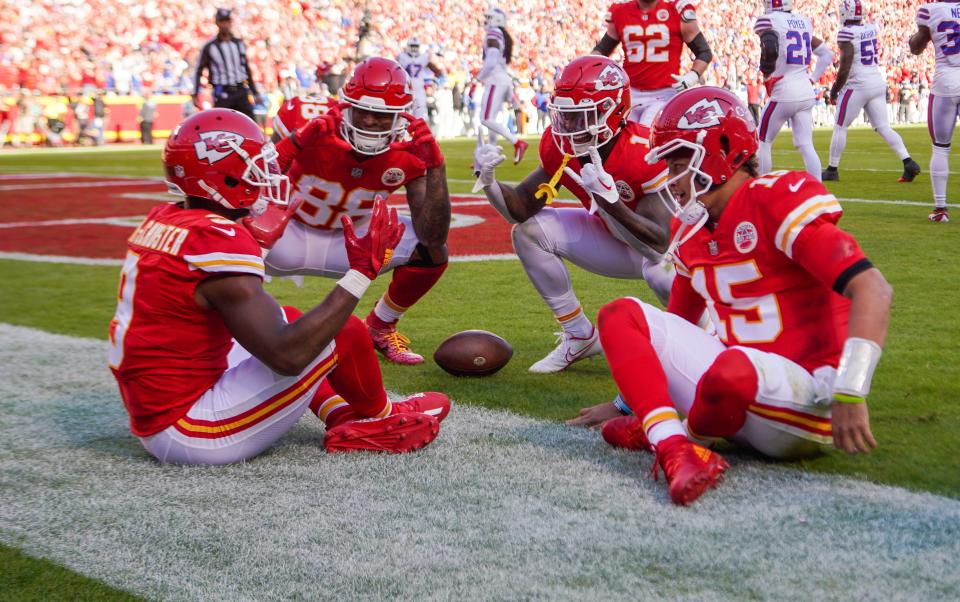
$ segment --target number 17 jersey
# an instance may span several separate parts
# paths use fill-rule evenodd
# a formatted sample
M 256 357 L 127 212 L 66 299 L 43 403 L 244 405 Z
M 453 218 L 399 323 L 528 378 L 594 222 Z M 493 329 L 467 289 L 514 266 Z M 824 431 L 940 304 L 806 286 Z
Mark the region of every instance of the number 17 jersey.
M 805 16 L 790 12 L 773 11 L 759 16 L 754 24 L 754 32 L 759 35 L 766 31 L 772 31 L 778 36 L 779 50 L 775 70 L 766 79 L 768 92 L 772 100 L 784 102 L 809 100 L 815 97 L 814 89 L 810 81 L 809 67 L 812 59 L 812 45 L 813 31 L 810 19 Z
M 946 96 L 953 97 L 960 96 L 960 2 L 933 2 L 919 7 L 917 11 L 916 23 L 929 29 L 935 51 L 936 63 L 931 93 L 936 96 Z

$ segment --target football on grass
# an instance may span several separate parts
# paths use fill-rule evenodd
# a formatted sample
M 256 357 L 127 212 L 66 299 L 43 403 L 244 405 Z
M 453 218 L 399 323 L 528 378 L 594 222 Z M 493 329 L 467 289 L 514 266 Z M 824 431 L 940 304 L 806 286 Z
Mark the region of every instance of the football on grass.
M 481 330 L 468 330 L 451 335 L 440 344 L 434 354 L 434 360 L 442 369 L 456 376 L 488 376 L 500 370 L 512 357 L 513 349 L 507 341 L 493 333 Z

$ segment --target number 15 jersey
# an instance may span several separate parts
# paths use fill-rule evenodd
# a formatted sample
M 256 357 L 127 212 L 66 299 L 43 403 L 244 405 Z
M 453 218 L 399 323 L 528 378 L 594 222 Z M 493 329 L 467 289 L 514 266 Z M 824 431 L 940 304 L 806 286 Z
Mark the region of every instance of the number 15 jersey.
M 935 50 L 936 64 L 931 91 L 932 95 L 955 97 L 960 95 L 960 2 L 934 2 L 918 7 L 916 20 L 917 26 L 926 26 L 929 30 Z
M 805 16 L 790 12 L 773 11 L 759 16 L 754 24 L 754 32 L 759 35 L 766 31 L 772 31 L 778 36 L 779 50 L 775 70 L 766 78 L 767 89 L 771 99 L 775 101 L 787 102 L 813 99 L 815 95 L 810 79 L 809 67 L 812 59 L 812 45 L 813 31 L 810 19 Z
M 677 271 L 669 310 L 698 295 L 704 300 L 721 340 L 729 346 L 740 345 L 784 356 L 811 371 L 826 364 L 836 368 L 845 338 L 849 303 L 840 293 L 852 277 L 871 266 L 854 238 L 836 226 L 843 212 L 837 199 L 806 172 L 774 172 L 747 182 L 735 192 L 712 230 L 705 227 L 680 246 L 675 256 Z

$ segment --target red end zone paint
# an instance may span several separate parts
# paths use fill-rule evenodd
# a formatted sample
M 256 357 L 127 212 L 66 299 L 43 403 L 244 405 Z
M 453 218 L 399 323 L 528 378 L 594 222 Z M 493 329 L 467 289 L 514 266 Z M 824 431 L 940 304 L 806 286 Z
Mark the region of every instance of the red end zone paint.
M 0 252 L 48 256 L 122 260 L 126 250 L 125 241 L 139 220 L 134 218 L 144 216 L 155 203 L 175 198 L 167 194 L 162 182 L 145 178 L 114 178 L 101 176 L 47 175 L 0 175 Z M 510 227 L 482 198 L 453 195 L 453 220 L 448 243 L 451 257 L 494 258 L 513 253 L 510 237 Z M 403 195 L 393 195 L 390 200 L 392 206 L 405 206 Z

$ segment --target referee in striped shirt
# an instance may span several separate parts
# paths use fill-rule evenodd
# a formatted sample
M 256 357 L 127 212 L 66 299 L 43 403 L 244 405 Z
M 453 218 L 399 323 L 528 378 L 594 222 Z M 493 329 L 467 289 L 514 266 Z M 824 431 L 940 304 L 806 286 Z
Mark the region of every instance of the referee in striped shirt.
M 199 107 L 199 96 L 202 72 L 206 69 L 209 73 L 209 82 L 213 86 L 214 106 L 220 108 L 230 108 L 245 114 L 253 120 L 254 116 L 249 96 L 259 97 L 248 62 L 244 43 L 232 34 L 232 23 L 230 10 L 222 8 L 217 10 L 215 19 L 219 34 L 204 44 L 201 51 L 196 71 L 193 98 L 194 104 Z

